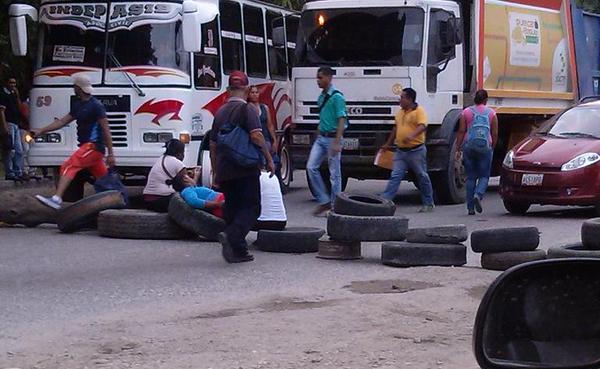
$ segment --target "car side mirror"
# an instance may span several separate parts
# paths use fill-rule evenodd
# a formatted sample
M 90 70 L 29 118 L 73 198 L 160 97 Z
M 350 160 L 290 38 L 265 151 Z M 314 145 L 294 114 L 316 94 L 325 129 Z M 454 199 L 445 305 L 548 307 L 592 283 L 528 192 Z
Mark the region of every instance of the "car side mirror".
M 484 296 L 477 313 L 473 340 L 475 355 L 480 367 L 484 369 L 536 368 L 555 369 L 580 368 L 600 368 L 600 259 L 573 258 L 540 261 L 523 264 L 512 268 L 500 275 L 489 288 Z
M 12 51 L 15 56 L 25 56 L 27 53 L 28 34 L 27 29 L 27 17 L 31 18 L 34 22 L 38 20 L 37 9 L 29 5 L 21 4 L 12 4 L 9 8 L 9 29 Z

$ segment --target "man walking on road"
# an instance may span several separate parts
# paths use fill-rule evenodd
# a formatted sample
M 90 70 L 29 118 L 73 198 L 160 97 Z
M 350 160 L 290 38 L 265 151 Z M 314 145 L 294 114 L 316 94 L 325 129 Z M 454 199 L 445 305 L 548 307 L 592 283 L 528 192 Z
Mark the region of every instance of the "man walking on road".
M 96 180 L 108 174 L 108 170 L 104 160 L 105 148 L 109 151 L 105 161 L 111 167 L 115 165 L 115 159 L 113 151 L 112 139 L 105 108 L 101 102 L 92 96 L 93 89 L 89 77 L 84 74 L 77 74 L 74 78 L 74 92 L 78 99 L 72 106 L 70 112 L 61 119 L 57 119 L 47 126 L 37 130 L 32 130 L 35 136 L 60 129 L 74 120 L 77 120 L 77 136 L 80 148 L 61 166 L 60 177 L 55 195 L 48 198 L 36 194 L 36 198 L 42 203 L 54 209 L 60 209 L 62 202 L 62 198 L 66 190 L 79 171 L 87 169 Z
M 457 160 L 460 160 L 461 153 L 467 176 L 466 188 L 467 196 L 467 209 L 469 215 L 475 215 L 476 210 L 479 214 L 483 211 L 481 202 L 488 186 L 494 149 L 498 135 L 498 120 L 494 110 L 487 107 L 488 95 L 487 91 L 482 89 L 477 91 L 474 99 L 475 105 L 464 109 L 460 120 L 460 124 L 456 139 L 457 154 Z
M 0 91 L 0 105 L 5 106 L 5 118 L 8 124 L 8 132 L 12 142 L 12 149 L 10 154 L 5 158 L 4 165 L 6 169 L 5 180 L 14 180 L 21 181 L 25 180 L 23 170 L 24 163 L 23 156 L 23 146 L 19 127 L 21 120 L 19 107 L 21 103 L 17 88 L 17 83 L 15 77 L 8 77 L 5 81 L 5 86 Z
M 397 149 L 394 155 L 394 161 L 392 173 L 382 197 L 393 200 L 408 169 L 412 170 L 418 182 L 422 200 L 422 207 L 418 212 L 430 212 L 434 209 L 432 185 L 427 172 L 427 165 L 425 139 L 425 134 L 427 127 L 427 115 L 424 109 L 416 103 L 416 91 L 411 88 L 404 88 L 400 100 L 400 109 L 396 115 L 395 120 L 396 124 L 382 149 L 391 151 L 394 140 Z
M 210 152 L 211 162 L 214 174 L 214 183 L 225 196 L 224 216 L 226 224 L 225 231 L 218 235 L 222 248 L 222 254 L 225 260 L 230 263 L 237 263 L 251 261 L 255 258 L 248 252 L 248 246 L 245 238 L 256 222 L 261 212 L 260 183 L 260 163 L 255 167 L 245 167 L 235 162 L 218 149 L 217 143 L 220 130 L 225 124 L 235 124 L 247 131 L 252 142 L 260 148 L 266 160 L 266 165 L 269 172 L 274 175 L 274 163 L 265 143 L 260 121 L 255 109 L 246 103 L 249 81 L 245 73 L 236 70 L 229 75 L 229 82 L 228 91 L 231 97 L 216 113 L 210 133 Z
M 317 101 L 319 112 L 319 124 L 317 138 L 312 147 L 307 163 L 307 171 L 310 182 L 314 190 L 316 199 L 319 204 L 313 215 L 319 215 L 331 209 L 332 204 L 337 194 L 341 192 L 342 183 L 341 176 L 341 155 L 343 134 L 347 124 L 346 102 L 342 93 L 334 88 L 332 83 L 333 71 L 330 67 L 320 67 L 317 73 L 317 83 L 322 92 Z M 327 157 L 331 184 L 331 193 L 328 193 L 320 172 L 320 167 L 325 157 Z

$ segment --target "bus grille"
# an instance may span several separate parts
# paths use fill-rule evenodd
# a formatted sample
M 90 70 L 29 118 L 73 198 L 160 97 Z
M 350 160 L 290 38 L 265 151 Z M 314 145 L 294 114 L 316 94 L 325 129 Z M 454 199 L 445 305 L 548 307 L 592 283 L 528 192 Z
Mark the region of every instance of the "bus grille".
M 107 113 L 107 118 L 109 123 L 113 144 L 114 147 L 118 147 L 123 148 L 128 147 L 129 136 L 127 131 L 128 123 L 130 120 L 130 113 Z

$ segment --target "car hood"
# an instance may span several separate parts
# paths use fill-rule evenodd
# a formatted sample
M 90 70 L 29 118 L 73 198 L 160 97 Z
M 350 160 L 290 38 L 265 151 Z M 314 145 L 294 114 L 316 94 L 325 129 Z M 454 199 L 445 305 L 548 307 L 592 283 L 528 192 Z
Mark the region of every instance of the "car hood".
M 531 164 L 544 167 L 554 167 L 559 168 L 565 163 L 579 155 L 590 152 L 600 153 L 600 140 L 584 138 L 558 138 L 542 136 L 539 137 L 533 136 L 519 143 L 514 150 L 514 159 L 515 165 L 527 165 Z

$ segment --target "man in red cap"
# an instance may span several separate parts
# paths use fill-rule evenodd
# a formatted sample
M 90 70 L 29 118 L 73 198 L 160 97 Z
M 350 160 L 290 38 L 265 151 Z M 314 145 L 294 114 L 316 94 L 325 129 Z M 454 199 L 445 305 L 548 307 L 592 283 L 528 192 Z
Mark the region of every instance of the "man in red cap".
M 274 175 L 274 166 L 272 158 L 265 144 L 259 117 L 254 108 L 246 103 L 247 99 L 249 82 L 246 74 L 240 71 L 234 71 L 229 76 L 228 90 L 230 98 L 216 113 L 210 133 L 210 144 L 211 162 L 214 174 L 214 185 L 218 187 L 225 196 L 225 207 L 224 216 L 226 224 L 225 230 L 218 235 L 222 248 L 222 254 L 225 260 L 230 263 L 237 263 L 251 261 L 255 258 L 248 251 L 246 237 L 260 215 L 260 165 L 250 168 L 242 166 L 226 157 L 217 149 L 217 137 L 222 126 L 229 123 L 237 124 L 248 132 L 253 143 L 260 148 L 267 162 L 267 169 Z

